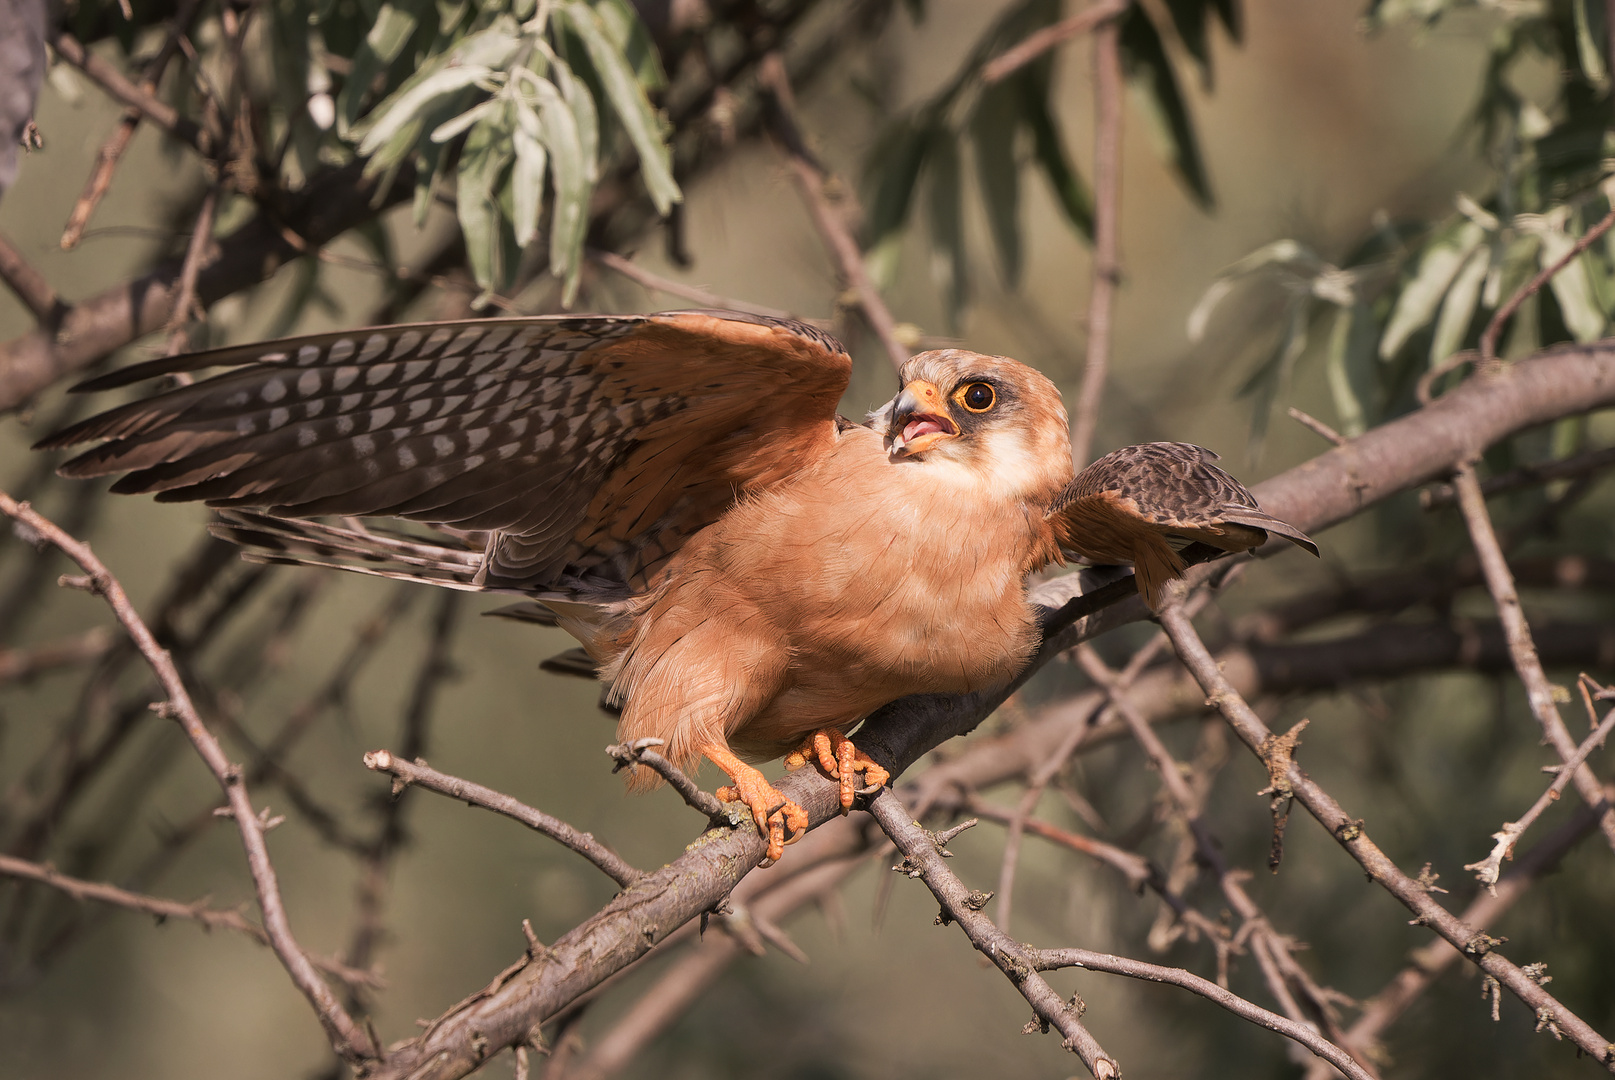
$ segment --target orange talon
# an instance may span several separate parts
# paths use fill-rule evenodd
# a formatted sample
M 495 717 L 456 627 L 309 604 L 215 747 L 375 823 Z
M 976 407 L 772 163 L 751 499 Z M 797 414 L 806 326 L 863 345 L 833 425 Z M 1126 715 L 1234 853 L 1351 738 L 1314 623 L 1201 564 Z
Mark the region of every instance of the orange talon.
M 742 802 L 750 810 L 759 833 L 767 840 L 766 860 L 776 861 L 782 856 L 785 844 L 795 842 L 808 831 L 809 822 L 807 814 L 799 805 L 787 799 L 756 769 L 742 761 L 725 746 L 714 743 L 702 748 L 702 753 L 729 775 L 734 784 L 717 788 L 716 797 L 725 802 Z
M 840 781 L 840 805 L 844 814 L 850 810 L 857 791 L 854 774 L 863 772 L 867 787 L 881 787 L 890 779 L 890 773 L 861 751 L 840 731 L 833 729 L 820 729 L 811 734 L 783 760 L 787 769 L 799 768 L 811 761 L 817 764 L 824 774 Z

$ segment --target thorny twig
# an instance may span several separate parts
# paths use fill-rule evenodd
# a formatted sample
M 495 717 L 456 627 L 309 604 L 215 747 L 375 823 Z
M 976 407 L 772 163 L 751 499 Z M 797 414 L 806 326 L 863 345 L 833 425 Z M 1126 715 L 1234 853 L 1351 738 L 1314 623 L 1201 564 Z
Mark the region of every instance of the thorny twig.
M 1550 1015 L 1560 1030 L 1582 1050 L 1607 1066 L 1615 1064 L 1615 1045 L 1558 1001 L 1524 971 L 1495 951 L 1496 942 L 1463 923 L 1431 898 L 1425 886 L 1406 874 L 1370 839 L 1362 821 L 1350 817 L 1337 801 L 1292 763 L 1288 779 L 1295 799 L 1319 821 L 1373 879 L 1413 912 L 1417 919 L 1464 953 L 1470 960 L 1527 1004 L 1539 1016 Z M 1174 587 L 1158 617 L 1184 663 L 1242 741 L 1259 756 L 1273 734 L 1222 674 L 1181 607 L 1181 589 Z
M 157 677 L 167 699 L 158 707 L 177 722 L 228 798 L 240 834 L 271 945 L 296 986 L 310 1002 L 338 1053 L 351 1061 L 376 1057 L 379 1049 L 346 1012 L 293 937 L 265 840 L 265 823 L 251 805 L 239 767 L 229 761 L 219 743 L 202 722 L 171 658 L 160 646 L 130 602 L 121 585 L 87 547 L 29 508 L 0 492 L 0 512 L 23 523 L 57 547 L 89 574 L 96 592 L 105 599 Z
M 1465 865 L 1464 869 L 1477 871 L 1476 877 L 1493 895 L 1501 873 L 1502 861 L 1512 857 L 1514 848 L 1520 838 L 1550 805 L 1558 801 L 1563 790 L 1569 783 L 1575 770 L 1580 767 L 1593 750 L 1601 746 L 1615 726 L 1615 708 L 1611 708 L 1600 723 L 1594 714 L 1595 728 L 1570 757 L 1558 766 L 1548 766 L 1545 770 L 1556 774 L 1554 781 L 1519 820 L 1505 822 L 1501 830 L 1492 835 L 1496 843 L 1487 858 L 1479 862 Z M 1585 695 L 1588 676 L 1582 675 L 1582 687 Z M 1589 714 L 1593 711 L 1590 696 L 1587 702 Z
M 189 904 L 134 892 L 103 883 L 83 880 L 59 873 L 53 867 L 0 854 L 0 875 L 33 881 L 55 889 L 78 900 L 90 900 L 116 907 L 147 913 L 161 921 L 170 918 L 194 921 L 209 929 L 225 929 L 242 934 L 265 946 L 271 946 L 270 938 L 263 928 L 249 920 L 238 911 L 211 908 L 205 900 Z M 304 952 L 310 964 L 350 985 L 378 988 L 384 985 L 383 980 L 373 972 Z
M 1032 1007 L 1039 1020 L 1056 1028 L 1064 1038 L 1063 1046 L 1077 1054 L 1097 1080 L 1119 1080 L 1122 1068 L 1098 1043 L 1079 1020 L 1080 1010 L 1066 1002 L 1037 972 L 1035 951 L 1014 941 L 982 912 L 988 897 L 971 890 L 945 865 L 944 835 L 930 833 L 911 819 L 905 805 L 885 788 L 870 801 L 869 810 L 904 857 L 901 869 L 912 877 L 921 877 L 943 908 L 939 920 L 957 922 L 976 949 L 1001 970 Z
M 700 788 L 690 776 L 653 748 L 664 745 L 664 740 L 656 738 L 643 738 L 631 743 L 617 744 L 607 747 L 606 751 L 617 763 L 613 771 L 640 766 L 648 767 L 660 775 L 681 797 L 692 808 L 703 814 L 715 825 L 733 825 L 737 820 L 716 797 Z
M 642 872 L 630 866 L 588 833 L 579 831 L 565 822 L 494 790 L 432 769 L 420 761 L 410 762 L 383 750 L 375 750 L 363 756 L 366 768 L 395 776 L 394 791 L 400 794 L 408 785 L 416 785 L 484 808 L 517 821 L 555 840 L 571 850 L 583 856 L 625 889 L 643 876 Z
M 1503 627 L 1513 662 L 1525 689 L 1530 707 L 1547 740 L 1564 763 L 1572 760 L 1578 747 L 1559 714 L 1553 686 L 1545 676 L 1512 576 L 1493 528 L 1472 461 L 1458 464 L 1453 477 L 1459 505 Z M 1615 808 L 1606 801 L 1601 785 L 1590 768 L 1583 763 L 1575 766 L 1571 777 L 1577 790 L 1589 806 L 1603 808 L 1599 825 L 1611 847 L 1615 850 Z

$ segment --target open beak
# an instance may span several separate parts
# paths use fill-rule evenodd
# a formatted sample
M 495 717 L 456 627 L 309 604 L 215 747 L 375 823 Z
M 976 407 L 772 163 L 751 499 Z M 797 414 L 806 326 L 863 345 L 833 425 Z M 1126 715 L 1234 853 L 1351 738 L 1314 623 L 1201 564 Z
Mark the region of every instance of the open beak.
M 915 380 L 906 385 L 892 404 L 887 437 L 888 452 L 892 457 L 911 456 L 929 450 L 941 442 L 959 436 L 959 428 L 949 415 L 943 396 L 935 385 L 925 380 Z

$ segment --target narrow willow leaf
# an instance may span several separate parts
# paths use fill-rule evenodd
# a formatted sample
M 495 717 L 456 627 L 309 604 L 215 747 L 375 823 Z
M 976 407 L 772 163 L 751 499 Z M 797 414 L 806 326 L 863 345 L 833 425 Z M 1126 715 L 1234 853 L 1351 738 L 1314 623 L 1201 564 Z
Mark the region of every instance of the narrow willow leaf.
M 575 297 L 582 263 L 582 247 L 587 225 L 587 205 L 591 187 L 575 115 L 553 84 L 540 81 L 535 88 L 538 92 L 543 141 L 548 151 L 553 200 L 550 234 L 550 272 L 564 281 L 563 305 L 568 307 Z
M 440 144 L 445 143 L 465 131 L 491 113 L 503 107 L 505 103 L 498 99 L 489 99 L 438 125 L 430 133 L 429 138 L 431 142 Z
M 1202 295 L 1187 318 L 1187 334 L 1192 343 L 1202 340 L 1214 310 L 1232 289 L 1236 280 L 1272 266 L 1293 267 L 1302 278 L 1311 278 L 1328 266 L 1309 249 L 1292 239 L 1281 239 L 1262 246 L 1224 269 Z
M 892 234 L 900 232 L 906 224 L 915 188 L 930 145 L 930 117 L 909 117 L 898 121 L 878 138 L 876 150 L 866 167 L 865 176 L 874 183 L 874 190 L 868 202 L 867 246 L 874 248 Z
M 584 0 L 572 0 L 556 9 L 555 16 L 564 20 L 583 43 L 608 100 L 640 159 L 642 179 L 657 211 L 664 216 L 669 213 L 673 204 L 682 200 L 682 194 L 672 175 L 670 151 L 663 139 L 659 120 L 627 59 L 612 43 L 600 18 Z
M 1472 221 L 1464 220 L 1460 225 L 1441 234 L 1426 247 L 1414 277 L 1404 285 L 1380 343 L 1379 352 L 1382 359 L 1388 360 L 1395 356 L 1411 335 L 1431 321 L 1453 280 L 1473 252 L 1485 239 L 1483 229 Z
M 352 66 L 337 100 L 338 114 L 344 132 L 357 118 L 364 99 L 376 77 L 385 72 L 398 57 L 418 27 L 421 19 L 431 6 L 433 0 L 396 0 L 381 5 L 367 34 L 352 58 Z
M 1166 159 L 1183 180 L 1197 202 L 1203 209 L 1211 209 L 1215 201 L 1194 128 L 1171 63 L 1157 30 L 1141 5 L 1133 5 L 1121 20 L 1119 42 L 1123 67 L 1135 100 L 1144 113 L 1150 130 Z
M 514 234 L 516 243 L 523 248 L 535 238 L 543 197 L 543 184 L 547 161 L 547 151 L 542 143 L 520 125 L 513 133 L 513 146 L 515 153 L 515 166 L 511 177 Z
M 1012 78 L 982 91 L 969 122 L 979 186 L 1004 280 L 1011 289 L 1018 284 L 1022 267 L 1019 197 L 1019 168 L 1015 156 L 1015 143 L 1020 117 L 1020 89 Z
M 593 5 L 611 42 L 624 56 L 634 71 L 642 88 L 649 93 L 665 88 L 667 82 L 656 47 L 644 23 L 627 0 L 596 0 Z
M 957 329 L 960 315 L 969 300 L 968 263 L 964 243 L 962 178 L 957 134 L 939 123 L 930 132 L 927 157 L 928 195 L 927 205 L 930 228 L 932 275 L 948 294 L 947 320 L 951 331 Z
M 492 74 L 492 69 L 478 64 L 443 68 L 377 109 L 385 108 L 385 113 L 376 120 L 365 135 L 359 147 L 360 154 L 368 155 L 385 143 L 412 121 L 437 98 L 475 84 Z
M 1469 255 L 1456 275 L 1443 300 L 1432 341 L 1429 357 L 1430 366 L 1434 367 L 1460 349 L 1473 319 L 1483 284 L 1490 267 L 1491 245 L 1481 244 Z
M 598 179 L 599 131 L 599 120 L 594 99 L 585 83 L 574 74 L 569 66 L 558 59 L 554 62 L 554 82 L 573 114 L 577 127 L 581 151 L 589 183 L 593 184 Z
M 1034 156 L 1055 193 L 1057 202 L 1066 218 L 1083 237 L 1091 242 L 1093 235 L 1093 207 L 1090 192 L 1071 162 L 1058 127 L 1049 109 L 1047 80 L 1040 83 L 1028 81 L 1022 100 L 1021 118 L 1032 132 Z
M 1595 301 L 1585 265 L 1586 254 L 1579 255 L 1550 279 L 1549 285 L 1558 304 L 1566 326 L 1578 342 L 1587 343 L 1602 337 L 1607 321 L 1606 316 Z M 1542 234 L 1542 263 L 1544 267 L 1552 265 L 1569 253 L 1576 241 L 1560 230 L 1555 229 Z
M 1325 364 L 1325 375 L 1333 402 L 1339 432 L 1349 438 L 1363 434 L 1367 428 L 1368 418 L 1364 400 L 1367 380 L 1365 376 L 1373 358 L 1373 329 L 1370 315 L 1365 305 L 1356 304 L 1337 308 L 1333 319 Z
M 361 138 L 360 153 L 366 154 L 389 138 L 390 134 L 418 115 L 436 98 L 472 85 L 496 71 L 503 71 L 522 45 L 520 30 L 512 18 L 505 14 L 481 30 L 467 36 L 447 51 L 428 58 L 418 70 L 349 131 L 349 137 Z
M 513 268 L 504 264 L 501 232 L 505 226 L 497 204 L 502 175 L 512 158 L 510 124 L 500 122 L 501 117 L 491 117 L 471 128 L 462 149 L 458 165 L 456 208 L 467 251 L 467 259 L 479 286 L 485 291 L 497 291 L 504 287 Z
M 1609 45 L 1606 24 L 1606 8 L 1604 0 L 1571 0 L 1574 20 L 1578 61 L 1583 74 L 1588 82 L 1601 89 L 1607 88 L 1609 81 L 1609 71 L 1603 54 Z

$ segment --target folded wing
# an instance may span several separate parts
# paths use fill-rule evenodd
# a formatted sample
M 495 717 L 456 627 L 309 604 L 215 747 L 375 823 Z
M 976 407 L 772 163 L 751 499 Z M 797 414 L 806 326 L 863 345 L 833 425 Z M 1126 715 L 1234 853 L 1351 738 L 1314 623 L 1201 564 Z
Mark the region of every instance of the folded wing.
M 1214 463 L 1219 455 L 1188 443 L 1157 442 L 1122 448 L 1099 459 L 1078 474 L 1049 513 L 1061 550 L 1099 564 L 1133 563 L 1140 591 L 1152 608 L 1158 606 L 1164 585 L 1184 572 L 1185 563 L 1179 552 L 1192 543 L 1200 543 L 1232 553 L 1260 546 L 1273 532 L 1318 555 L 1317 545 L 1300 530 L 1262 511 L 1250 491 Z

